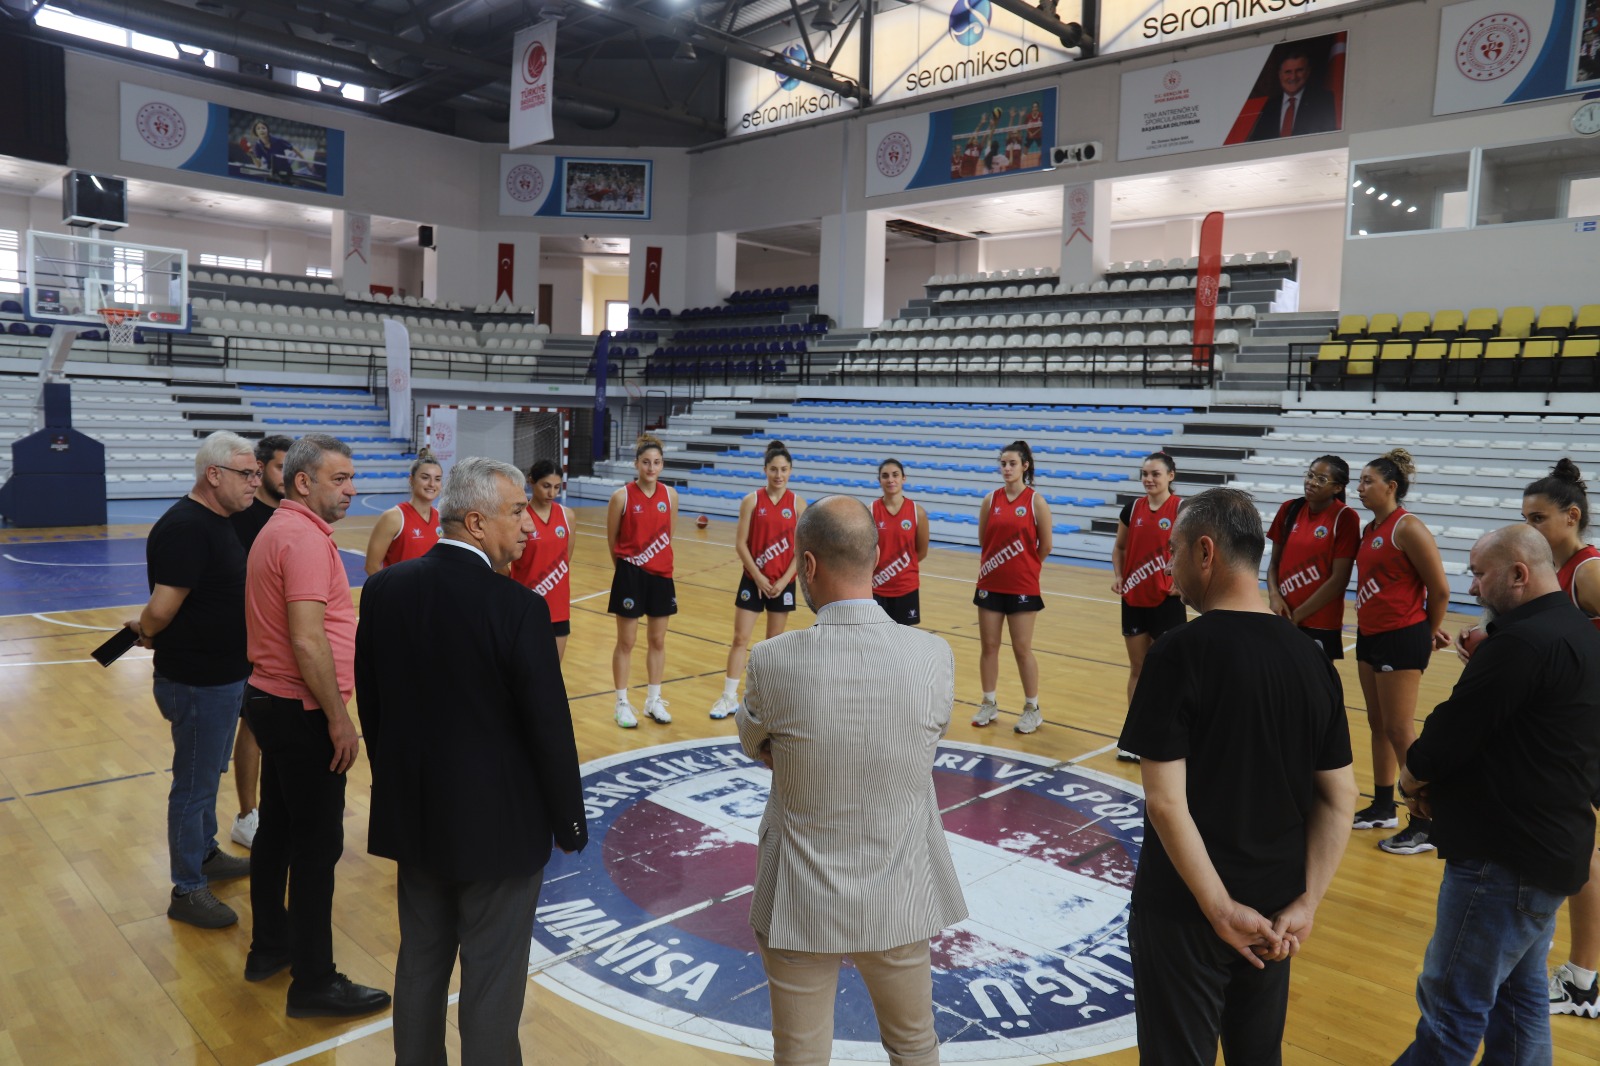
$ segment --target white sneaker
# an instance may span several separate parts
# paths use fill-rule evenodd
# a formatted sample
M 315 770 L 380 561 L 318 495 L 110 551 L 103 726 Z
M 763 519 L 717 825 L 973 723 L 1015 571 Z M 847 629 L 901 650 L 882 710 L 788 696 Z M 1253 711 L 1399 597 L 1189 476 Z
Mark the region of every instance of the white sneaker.
M 989 725 L 998 717 L 1000 710 L 996 701 L 985 699 L 980 705 L 978 711 L 972 720 L 972 726 L 977 727 L 983 727 Z
M 632 705 L 625 697 L 617 700 L 614 713 L 614 720 L 619 727 L 626 729 L 634 729 L 637 725 L 637 719 Z
M 672 717 L 667 709 L 668 702 L 658 697 L 646 701 L 643 712 L 646 717 L 660 724 L 668 724 L 672 723 Z
M 1018 721 L 1014 726 L 1014 732 L 1021 734 L 1030 734 L 1036 731 L 1042 722 L 1042 712 L 1036 704 L 1030 705 L 1025 705 Z
M 259 809 L 250 811 L 247 815 L 235 817 L 230 836 L 232 841 L 246 848 L 251 848 L 258 828 L 259 818 Z
M 718 698 L 712 706 L 709 713 L 710 718 L 718 720 L 724 719 L 734 714 L 739 706 L 739 699 L 735 696 L 722 695 Z

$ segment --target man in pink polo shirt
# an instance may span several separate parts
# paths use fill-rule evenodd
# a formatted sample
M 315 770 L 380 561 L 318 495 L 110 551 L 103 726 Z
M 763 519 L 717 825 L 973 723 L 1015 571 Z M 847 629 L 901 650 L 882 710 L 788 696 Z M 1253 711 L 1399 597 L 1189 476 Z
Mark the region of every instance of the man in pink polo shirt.
M 356 491 L 350 448 L 334 437 L 310 433 L 289 447 L 284 462 L 285 497 L 257 537 L 249 556 L 246 592 L 249 661 L 254 665 L 245 694 L 245 715 L 262 751 L 260 818 L 252 855 L 253 940 L 245 967 L 245 979 L 259 982 L 291 967 L 286 1009 L 290 1017 L 358 1015 L 388 1007 L 389 993 L 353 983 L 334 968 L 331 926 L 335 866 L 342 852 L 346 772 L 358 755 L 357 733 L 346 706 L 353 693 L 356 620 L 347 574 L 332 536 L 332 523 L 343 518 Z M 291 869 L 294 889 L 284 905 Z

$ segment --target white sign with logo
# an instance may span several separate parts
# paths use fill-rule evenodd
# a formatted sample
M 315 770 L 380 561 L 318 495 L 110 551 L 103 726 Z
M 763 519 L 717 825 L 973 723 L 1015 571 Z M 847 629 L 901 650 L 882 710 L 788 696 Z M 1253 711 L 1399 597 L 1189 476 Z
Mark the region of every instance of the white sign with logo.
M 411 348 L 408 329 L 402 322 L 392 318 L 384 318 L 383 325 L 391 438 L 409 440 L 412 432 L 411 375 Z
M 1600 47 L 1595 47 L 1592 27 L 1588 55 L 1583 47 L 1582 19 L 1596 16 L 1594 0 L 1573 4 L 1551 3 L 1547 0 L 1475 0 L 1443 9 L 1440 16 L 1440 35 L 1433 113 L 1441 115 L 1548 98 L 1600 88 Z
M 1076 51 L 1068 51 L 1056 37 L 985 0 L 931 0 L 886 11 L 876 16 L 874 28 L 873 102 L 886 103 L 1001 77 L 1010 77 L 1054 66 L 1077 58 Z M 1063 5 L 1061 18 L 1072 22 Z
M 440 466 L 443 474 L 448 474 L 456 458 L 457 448 L 458 412 L 455 408 L 435 407 L 429 411 L 428 443 L 434 458 Z
M 510 87 L 509 147 L 515 148 L 551 140 L 553 136 L 553 68 L 555 56 L 556 21 L 546 20 L 517 33 L 514 41 Z
M 1235 28 L 1264 24 L 1294 16 L 1313 14 L 1352 3 L 1357 0 L 1154 0 L 1102 0 L 1098 54 L 1105 55 L 1144 47 L 1165 45 Z
M 503 216 L 533 217 L 539 214 L 557 184 L 557 161 L 555 156 L 504 154 L 500 156 L 499 214 Z
M 730 137 L 797 123 L 858 107 L 857 102 L 826 88 L 795 78 L 789 72 L 731 60 L 727 65 L 726 128 Z M 842 31 L 825 34 L 813 30 L 809 41 L 818 54 L 813 58 L 802 39 L 782 39 L 770 46 L 793 66 L 804 68 L 821 67 L 833 75 L 854 81 L 859 78 L 859 38 L 853 34 L 844 38 Z

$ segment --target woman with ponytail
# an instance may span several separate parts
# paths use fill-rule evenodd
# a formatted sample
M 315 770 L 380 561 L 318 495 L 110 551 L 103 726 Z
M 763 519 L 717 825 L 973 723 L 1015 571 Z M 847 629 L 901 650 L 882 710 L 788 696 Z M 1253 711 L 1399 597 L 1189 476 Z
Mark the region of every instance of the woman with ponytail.
M 1013 731 L 1026 734 L 1036 731 L 1043 719 L 1038 703 L 1039 669 L 1031 646 L 1037 612 L 1043 609 L 1040 581 L 1042 562 L 1052 550 L 1052 525 L 1048 503 L 1034 491 L 1035 464 L 1028 442 L 1019 439 L 1001 450 L 998 468 L 1004 484 L 988 496 L 979 515 L 980 570 L 973 603 L 978 607 L 981 648 L 980 657 L 981 704 L 972 724 L 979 727 L 990 725 L 999 715 L 997 696 L 1001 631 L 1008 629 L 1025 699 L 1023 709 Z
M 441 467 L 428 449 L 422 448 L 410 468 L 409 481 L 410 499 L 384 511 L 372 528 L 366 553 L 365 570 L 369 576 L 388 566 L 426 554 L 440 537 L 439 514 L 433 503 L 441 491 L 443 476 Z
M 511 564 L 509 571 L 511 577 L 545 599 L 550 612 L 559 658 L 563 658 L 570 629 L 570 565 L 575 545 L 575 531 L 570 510 L 558 501 L 563 482 L 561 470 L 553 460 L 542 459 L 535 462 L 526 473 L 533 490 L 529 510 L 533 518 L 534 528 L 521 556 Z
M 1269 604 L 1274 612 L 1290 620 L 1322 647 L 1331 660 L 1343 659 L 1344 594 L 1347 589 L 1360 542 L 1359 519 L 1345 500 L 1349 466 L 1340 456 L 1323 455 L 1312 462 L 1304 478 L 1304 495 L 1282 504 L 1266 536 L 1274 543 L 1267 578 Z
M 789 615 L 796 609 L 796 577 L 798 562 L 794 546 L 797 522 L 806 505 L 788 486 L 793 459 L 781 439 L 768 443 L 762 462 L 767 481 L 765 489 L 749 493 L 741 502 L 734 549 L 744 569 L 735 598 L 734 634 L 728 657 L 723 691 L 708 712 L 712 719 L 725 719 L 739 707 L 738 686 L 745 666 L 757 617 L 766 613 L 765 636 L 770 639 L 784 631 Z
M 1436 542 L 1424 523 L 1401 506 L 1416 471 L 1409 453 L 1398 447 L 1366 465 L 1357 484 L 1361 503 L 1374 516 L 1363 532 L 1357 555 L 1357 657 L 1359 678 L 1367 706 L 1373 766 L 1374 802 L 1354 816 L 1354 829 L 1393 828 L 1399 825 L 1394 790 L 1399 768 L 1416 736 L 1414 718 L 1420 678 L 1434 649 L 1448 647 L 1451 640 L 1442 627 L 1448 606 L 1449 588 Z M 1412 816 L 1406 828 L 1378 845 L 1387 853 L 1407 855 L 1435 850 L 1429 820 Z
M 1157 450 L 1141 463 L 1139 477 L 1146 499 L 1129 503 L 1121 510 L 1112 557 L 1113 589 L 1121 599 L 1121 623 L 1129 664 L 1126 698 L 1131 703 L 1146 655 L 1157 638 L 1187 621 L 1186 610 L 1171 581 L 1169 544 L 1182 499 L 1170 491 L 1176 475 L 1175 461 L 1167 452 Z M 1118 749 L 1117 759 L 1137 763 L 1137 755 Z
M 921 507 L 904 495 L 905 469 L 900 460 L 889 458 L 879 463 L 878 476 L 882 497 L 872 504 L 873 519 L 878 532 L 878 556 L 873 579 L 873 598 L 895 622 L 905 625 L 920 625 L 920 562 L 926 558 L 929 548 L 929 528 L 927 514 Z
M 676 490 L 658 481 L 664 465 L 662 443 L 651 434 L 641 434 L 636 443 L 635 465 L 637 478 L 614 493 L 608 504 L 607 537 L 615 568 L 607 611 L 616 617 L 617 639 L 611 663 L 616 694 L 614 719 L 619 727 L 633 729 L 638 723 L 628 696 L 629 671 L 640 617 L 647 618 L 647 696 L 643 713 L 657 723 L 668 724 L 673 720 L 660 693 L 665 671 L 665 642 L 670 616 L 677 612 L 673 568 L 672 535 L 678 511 Z

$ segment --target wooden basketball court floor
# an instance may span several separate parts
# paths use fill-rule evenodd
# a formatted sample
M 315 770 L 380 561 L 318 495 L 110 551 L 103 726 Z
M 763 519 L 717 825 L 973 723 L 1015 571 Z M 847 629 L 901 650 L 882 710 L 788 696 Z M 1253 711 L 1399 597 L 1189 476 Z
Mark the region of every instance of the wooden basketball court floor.
M 240 977 L 251 925 L 246 881 L 217 886 L 242 921 L 228 930 L 205 931 L 169 921 L 164 816 L 171 738 L 151 699 L 149 654 L 137 650 L 107 670 L 91 662 L 87 652 L 132 613 L 128 606 L 86 606 L 77 582 L 64 582 L 27 610 L 0 620 L 0 1063 L 52 1064 L 294 1062 L 360 1064 L 393 1061 L 387 1014 L 353 1021 L 288 1020 L 283 1011 L 287 975 L 250 985 Z M 1441 865 L 1433 856 L 1392 857 L 1376 850 L 1377 832 L 1357 832 L 1294 972 L 1284 1058 L 1290 1063 L 1388 1063 L 1405 1047 L 1415 1023 L 1414 983 L 1431 929 Z M 1010 730 L 1022 698 L 1008 650 L 1001 653 L 1001 722 L 982 731 L 967 724 L 978 698 L 976 618 L 971 602 L 974 554 L 936 547 L 923 568 L 924 628 L 943 634 L 956 650 L 959 701 L 950 740 L 1047 757 L 1136 783 L 1138 769 L 1116 762 L 1111 747 L 1123 720 L 1126 665 L 1106 570 L 1049 563 L 1035 647 L 1041 664 L 1044 726 L 1030 737 Z M 584 761 L 672 742 L 734 735 L 733 721 L 709 721 L 705 710 L 720 691 L 738 572 L 727 520 L 697 531 L 685 514 L 675 543 L 680 609 L 671 626 L 665 691 L 676 721 L 623 732 L 613 724 L 609 661 L 615 628 L 604 612 L 609 576 L 601 508 L 583 507 L 573 574 L 574 626 L 564 672 Z M 354 980 L 390 989 L 398 944 L 392 863 L 365 854 L 369 768 L 362 758 L 351 771 L 334 915 L 336 961 Z M 752 1060 L 671 1039 L 586 1009 L 530 980 L 521 1033 L 529 1063 L 734 1065 Z M 141 560 L 145 523 L 105 529 L 3 531 L 0 546 L 23 559 L 29 545 L 123 540 L 113 564 Z M 1600 1023 L 1561 1016 L 1551 1020 L 1558 1064 L 1600 1062 Z M 1359 782 L 1371 787 L 1365 718 L 1353 661 L 1341 664 Z M 381 502 L 366 497 L 335 530 L 341 548 L 359 553 Z M 1447 692 L 1460 667 L 1443 652 L 1424 677 L 1418 720 Z M 219 788 L 218 819 L 226 831 L 236 807 L 231 773 Z M 1130 1048 L 1090 1059 L 1114 1065 L 1137 1062 Z M 1551 960 L 1565 959 L 1567 932 L 1564 912 Z M 644 683 L 642 635 L 632 674 L 636 689 Z M 128 564 L 120 583 L 142 585 L 143 569 Z M 803 607 L 792 624 L 810 624 Z

